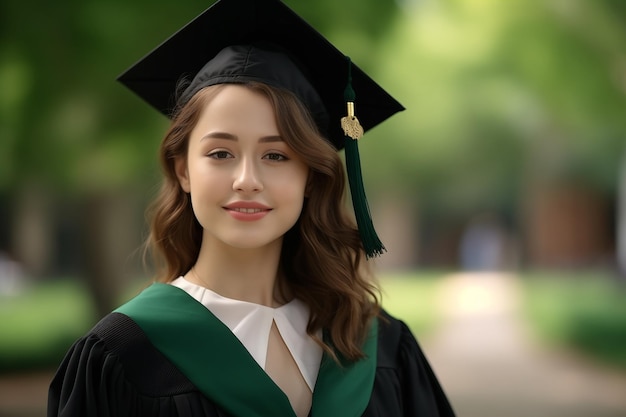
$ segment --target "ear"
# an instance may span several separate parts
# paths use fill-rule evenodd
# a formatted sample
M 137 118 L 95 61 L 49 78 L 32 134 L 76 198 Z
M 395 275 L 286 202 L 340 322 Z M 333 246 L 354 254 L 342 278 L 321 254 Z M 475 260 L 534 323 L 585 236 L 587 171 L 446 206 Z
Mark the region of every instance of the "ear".
M 180 156 L 175 159 L 175 169 L 176 175 L 180 184 L 180 185 L 184 192 L 190 193 L 190 183 L 188 170 L 186 157 L 180 157 Z

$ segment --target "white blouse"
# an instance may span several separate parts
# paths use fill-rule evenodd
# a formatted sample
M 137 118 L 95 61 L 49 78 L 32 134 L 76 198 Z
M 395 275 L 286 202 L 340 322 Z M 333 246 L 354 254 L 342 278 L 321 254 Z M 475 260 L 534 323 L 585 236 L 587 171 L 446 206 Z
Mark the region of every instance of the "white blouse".
M 290 352 L 310 390 L 313 392 L 319 369 L 323 352 L 321 347 L 307 334 L 306 329 L 310 313 L 308 307 L 302 301 L 295 299 L 279 307 L 275 308 L 249 302 L 226 298 L 204 287 L 194 284 L 180 276 L 170 284 L 182 289 L 212 312 L 218 319 L 226 325 L 245 347 L 261 368 L 265 369 L 265 364 L 271 327 L 274 321 L 282 338 Z

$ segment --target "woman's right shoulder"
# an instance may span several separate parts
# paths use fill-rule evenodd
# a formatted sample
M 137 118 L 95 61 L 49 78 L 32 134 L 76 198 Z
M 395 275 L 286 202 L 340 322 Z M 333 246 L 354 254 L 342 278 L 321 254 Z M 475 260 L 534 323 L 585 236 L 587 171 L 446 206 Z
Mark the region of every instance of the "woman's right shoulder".
M 184 397 L 195 404 L 197 399 L 193 394 L 198 390 L 188 378 L 152 344 L 140 327 L 129 317 L 121 313 L 114 312 L 106 316 L 85 335 L 76 341 L 67 353 L 59 367 L 50 385 L 48 401 L 48 417 L 97 415 L 107 416 L 148 415 L 144 410 L 158 409 L 163 403 L 172 404 L 175 409 L 178 403 L 165 399 L 180 394 L 189 394 L 193 397 Z M 159 416 L 184 415 L 165 406 Z M 135 411 L 128 409 L 132 405 Z
M 72 344 L 65 356 L 62 366 L 70 364 L 76 367 L 86 366 L 85 358 L 89 359 L 90 366 L 99 363 L 110 362 L 112 358 L 121 364 L 133 363 L 138 358 L 144 358 L 150 355 L 154 349 L 152 345 L 139 326 L 129 317 L 121 313 L 113 312 L 104 317 L 90 330 Z
M 162 375 L 170 375 L 171 379 L 177 382 L 173 385 L 184 391 L 194 388 L 188 381 L 162 353 L 155 347 L 137 323 L 125 314 L 113 312 L 103 318 L 85 335 L 76 341 L 69 350 L 58 370 L 53 384 L 61 384 L 68 378 L 73 379 L 76 375 L 84 374 L 84 378 L 109 378 L 113 375 L 116 380 L 122 375 L 124 380 L 129 382 L 145 394 L 156 396 L 167 395 L 171 394 L 171 386 L 165 387 L 155 382 L 162 380 Z
M 106 345 L 107 349 L 113 352 L 118 353 L 135 344 L 139 340 L 145 337 L 140 327 L 128 316 L 124 314 L 116 312 L 112 312 L 103 318 L 89 331 L 85 337 L 95 337 L 100 340 Z

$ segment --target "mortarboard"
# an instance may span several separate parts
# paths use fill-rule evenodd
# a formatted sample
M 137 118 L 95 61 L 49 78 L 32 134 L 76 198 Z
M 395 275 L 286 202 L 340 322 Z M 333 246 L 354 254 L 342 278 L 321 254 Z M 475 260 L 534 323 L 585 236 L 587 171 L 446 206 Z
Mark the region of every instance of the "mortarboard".
M 346 162 L 355 215 L 367 257 L 381 254 L 384 249 L 373 228 L 363 187 L 356 139 L 363 133 L 405 108 L 400 104 L 317 31 L 279 0 L 219 0 L 118 77 L 118 80 L 166 116 L 171 117 L 174 110 L 201 88 L 213 84 L 246 82 L 252 79 L 290 90 L 305 104 L 322 133 L 339 149 L 346 148 Z M 182 78 L 193 79 L 186 90 L 177 97 L 179 84 Z M 355 91 L 358 96 L 357 122 L 354 112 Z

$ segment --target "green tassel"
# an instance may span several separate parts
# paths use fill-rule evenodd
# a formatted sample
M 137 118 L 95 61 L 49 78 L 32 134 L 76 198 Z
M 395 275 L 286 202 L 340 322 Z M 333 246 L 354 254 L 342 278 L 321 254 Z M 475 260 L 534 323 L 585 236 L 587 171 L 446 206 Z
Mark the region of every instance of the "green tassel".
M 351 66 L 350 58 L 347 58 L 348 62 L 348 82 L 344 92 L 344 98 L 347 104 L 347 116 L 341 119 L 341 124 L 345 134 L 345 156 L 347 173 L 355 216 L 361 239 L 367 258 L 370 258 L 381 255 L 386 251 L 374 228 L 367 199 L 365 193 L 362 175 L 360 159 L 358 147 L 358 140 L 363 134 L 363 130 L 359 122 L 354 113 L 354 109 L 355 93 L 352 87 Z

